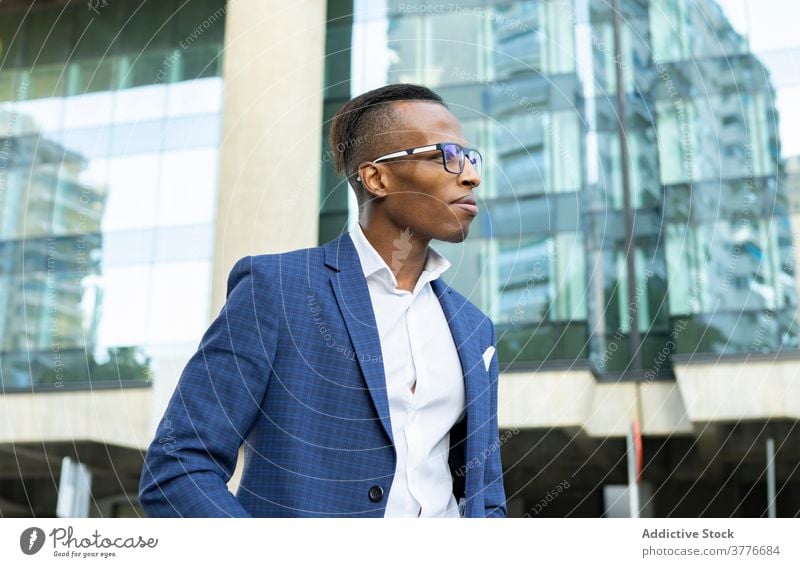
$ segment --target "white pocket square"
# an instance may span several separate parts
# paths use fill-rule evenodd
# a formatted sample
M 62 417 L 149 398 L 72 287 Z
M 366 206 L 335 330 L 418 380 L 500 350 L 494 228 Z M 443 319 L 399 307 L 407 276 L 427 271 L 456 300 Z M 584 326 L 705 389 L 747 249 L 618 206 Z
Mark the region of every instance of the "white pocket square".
M 482 355 L 486 370 L 488 371 L 491 363 L 492 358 L 494 355 L 496 350 L 494 346 L 489 346 L 486 350 Z

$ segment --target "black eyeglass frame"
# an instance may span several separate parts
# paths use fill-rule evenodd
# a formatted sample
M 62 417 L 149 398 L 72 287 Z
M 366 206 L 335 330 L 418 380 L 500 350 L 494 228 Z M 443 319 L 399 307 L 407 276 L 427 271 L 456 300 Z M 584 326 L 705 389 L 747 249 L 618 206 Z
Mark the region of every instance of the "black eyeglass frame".
M 406 149 L 393 152 L 376 158 L 370 161 L 374 163 L 378 163 L 386 160 L 438 150 L 441 154 L 443 166 L 446 171 L 453 174 L 458 175 L 462 173 L 468 159 L 475 169 L 479 177 L 482 175 L 482 170 L 483 156 L 477 149 L 463 146 L 455 142 L 442 142 L 440 143 Z M 456 146 L 459 150 L 459 171 L 454 171 L 448 169 L 445 151 L 445 146 Z M 477 167 L 475 161 L 468 156 L 473 152 L 477 155 L 481 165 Z M 360 174 L 355 180 L 361 181 Z

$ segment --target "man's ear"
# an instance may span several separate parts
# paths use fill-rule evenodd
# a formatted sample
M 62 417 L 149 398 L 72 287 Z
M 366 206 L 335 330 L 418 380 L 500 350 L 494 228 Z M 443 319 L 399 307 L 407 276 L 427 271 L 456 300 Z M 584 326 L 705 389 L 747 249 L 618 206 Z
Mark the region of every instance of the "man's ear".
M 385 185 L 385 181 L 380 169 L 376 165 L 371 162 L 362 162 L 358 167 L 356 180 L 360 182 L 365 191 L 373 197 L 384 197 L 388 192 Z

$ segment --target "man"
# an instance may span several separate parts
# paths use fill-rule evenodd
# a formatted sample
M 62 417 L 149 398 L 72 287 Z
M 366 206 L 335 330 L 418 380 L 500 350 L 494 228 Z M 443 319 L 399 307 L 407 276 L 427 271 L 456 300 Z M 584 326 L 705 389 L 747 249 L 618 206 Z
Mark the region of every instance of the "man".
M 474 189 L 479 185 L 483 158 L 464 141 L 460 123 L 437 94 L 422 86 L 399 84 L 372 90 L 346 103 L 333 119 L 330 138 L 339 173 L 344 171 L 358 198 L 360 217 L 353 230 L 320 247 L 242 258 L 230 272 L 226 304 L 186 366 L 147 453 L 140 485 L 140 501 L 149 516 L 323 517 L 506 517 L 497 423 L 498 362 L 495 353 L 495 329 L 490 319 L 439 278 L 450 263 L 428 245 L 431 240 L 463 242 L 476 212 Z M 227 490 L 242 443 L 245 455 L 241 480 L 235 496 Z

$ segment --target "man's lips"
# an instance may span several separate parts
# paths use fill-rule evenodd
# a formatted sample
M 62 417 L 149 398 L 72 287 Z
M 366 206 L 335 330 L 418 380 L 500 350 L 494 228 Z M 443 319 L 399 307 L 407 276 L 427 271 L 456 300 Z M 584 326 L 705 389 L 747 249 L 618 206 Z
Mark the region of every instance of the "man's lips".
M 477 215 L 478 209 L 475 198 L 471 195 L 467 195 L 458 199 L 452 203 L 469 214 L 473 216 Z
M 452 202 L 455 204 L 469 204 L 476 205 L 476 201 L 473 195 L 466 195 Z

